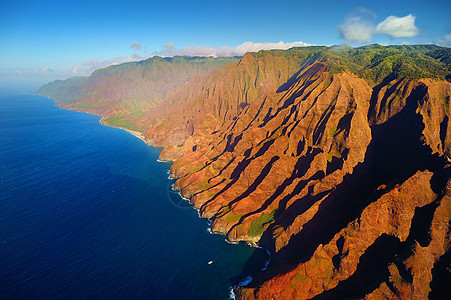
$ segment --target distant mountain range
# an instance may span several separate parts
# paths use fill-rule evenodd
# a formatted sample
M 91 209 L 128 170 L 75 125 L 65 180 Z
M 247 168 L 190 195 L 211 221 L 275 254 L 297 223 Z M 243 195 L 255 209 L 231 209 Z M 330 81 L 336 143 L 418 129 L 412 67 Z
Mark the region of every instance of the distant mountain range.
M 342 45 L 330 47 L 307 47 L 246 53 L 242 58 L 153 58 L 140 62 L 112 66 L 95 72 L 89 77 L 56 81 L 43 86 L 36 93 L 56 100 L 57 104 L 65 108 L 94 113 L 105 117 L 104 123 L 142 132 L 149 144 L 164 147 L 159 159 L 174 161 L 170 171 L 176 180 L 175 187 L 200 211 L 200 215 L 212 221 L 212 231 L 224 234 L 231 241 L 244 241 L 261 245 L 272 252 L 271 265 L 247 286 L 237 288 L 237 297 L 244 299 L 307 299 L 388 298 L 413 299 L 436 298 L 451 293 L 450 289 L 451 147 L 450 99 L 451 95 L 451 49 L 432 45 L 392 46 L 371 45 L 357 48 Z

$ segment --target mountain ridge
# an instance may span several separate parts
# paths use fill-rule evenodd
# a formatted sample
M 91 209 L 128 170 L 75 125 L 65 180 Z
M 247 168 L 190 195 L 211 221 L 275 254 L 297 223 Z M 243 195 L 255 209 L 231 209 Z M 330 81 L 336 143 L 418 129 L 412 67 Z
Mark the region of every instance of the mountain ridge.
M 355 297 L 362 298 L 426 298 L 432 281 L 437 289 L 442 289 L 444 280 L 433 276 L 441 258 L 449 252 L 449 221 L 451 216 L 450 145 L 451 49 L 433 45 L 389 46 L 372 45 L 356 48 L 344 45 L 331 47 L 319 46 L 247 53 L 239 60 L 194 78 L 171 93 L 158 105 L 140 115 L 144 136 L 151 145 L 166 146 L 159 159 L 176 161 L 171 166 L 171 176 L 177 179 L 174 187 L 198 209 L 200 216 L 212 220 L 211 231 L 225 234 L 230 241 L 244 241 L 261 245 L 272 251 L 271 265 L 248 285 L 237 289 L 237 295 L 242 299 Z
M 239 58 L 187 57 L 180 56 L 165 58 L 155 56 L 142 61 L 125 63 L 118 65 L 114 65 L 94 71 L 90 76 L 71 78 L 65 81 L 59 81 L 47 84 L 40 88 L 36 93 L 56 100 L 59 106 L 70 109 L 93 113 L 104 117 L 103 122 L 107 125 L 122 127 L 136 131 L 141 131 L 144 125 L 140 121 L 145 111 L 159 105 L 168 93 L 174 92 L 178 88 L 196 76 L 208 73 L 209 71 L 237 60 Z

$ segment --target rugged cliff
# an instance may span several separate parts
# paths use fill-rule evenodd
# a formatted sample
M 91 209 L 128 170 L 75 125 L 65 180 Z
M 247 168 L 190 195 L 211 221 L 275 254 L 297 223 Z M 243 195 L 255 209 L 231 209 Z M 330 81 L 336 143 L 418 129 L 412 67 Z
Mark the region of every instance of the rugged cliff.
M 158 123 L 148 125 L 146 135 L 151 142 L 164 145 L 173 143 L 161 153 L 161 159 L 176 160 L 171 169 L 173 176 L 178 179 L 175 186 L 200 212 L 201 216 L 212 219 L 212 231 L 226 234 L 229 240 L 257 243 L 271 250 L 273 254 L 272 265 L 247 287 L 237 289 L 242 298 L 327 298 L 380 297 L 427 298 L 434 265 L 449 247 L 450 192 L 449 188 L 450 128 L 450 100 L 449 65 L 445 61 L 451 51 L 433 46 L 399 47 L 384 47 L 375 45 L 356 49 L 346 47 L 334 48 L 317 47 L 246 54 L 241 61 L 216 71 L 180 89 L 175 95 L 178 101 L 163 110 Z
M 193 79 L 140 116 L 146 138 L 153 145 L 166 146 L 159 158 L 175 161 L 171 167 L 172 176 L 177 179 L 175 186 L 199 211 L 201 216 L 212 220 L 212 231 L 225 234 L 230 241 L 244 241 L 261 245 L 272 252 L 270 267 L 260 274 L 246 287 L 238 287 L 237 296 L 248 299 L 373 298 L 414 298 L 437 297 L 449 288 L 449 225 L 451 214 L 451 136 L 450 132 L 451 62 L 451 49 L 431 45 L 419 46 L 367 46 L 354 49 L 345 45 L 338 47 L 310 47 L 248 53 L 240 60 Z

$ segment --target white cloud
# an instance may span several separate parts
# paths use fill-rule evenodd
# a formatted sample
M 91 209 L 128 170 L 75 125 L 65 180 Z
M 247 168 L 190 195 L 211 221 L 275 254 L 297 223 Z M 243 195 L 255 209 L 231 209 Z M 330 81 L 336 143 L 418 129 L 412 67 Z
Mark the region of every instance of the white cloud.
M 31 78 L 35 78 L 37 82 L 42 83 L 58 79 L 63 79 L 75 76 L 89 76 L 93 71 L 113 65 L 136 61 L 140 61 L 149 58 L 149 56 L 141 56 L 135 53 L 131 56 L 117 57 L 112 59 L 101 61 L 94 59 L 86 61 L 81 64 L 71 65 L 64 69 L 58 69 L 54 71 L 48 67 L 38 68 L 37 67 L 24 70 L 4 70 L 0 68 L 0 75 L 4 75 L 27 76 Z M 224 46 L 220 47 L 197 46 L 193 46 L 177 49 L 174 42 L 170 42 L 162 46 L 162 50 L 152 53 L 152 56 L 157 55 L 168 57 L 177 55 L 196 56 L 212 56 L 216 57 L 225 56 L 241 56 L 250 51 L 254 52 L 259 50 L 282 49 L 288 49 L 294 47 L 310 46 L 311 45 L 303 42 L 296 42 L 286 43 L 281 41 L 277 43 L 262 43 L 246 42 L 235 47 Z M 148 49 L 140 44 L 144 52 Z
M 100 61 L 95 60 L 95 59 L 83 62 L 83 66 L 87 67 L 90 72 L 113 65 L 115 65 L 128 62 L 144 60 L 145 59 L 149 57 L 145 56 L 142 56 L 135 54 L 131 55 L 133 56 L 123 57 L 119 57 L 108 60 Z
M 37 68 L 35 67 L 32 72 L 23 72 L 22 70 L 22 73 L 18 72 L 15 73 L 20 74 L 24 74 L 31 73 L 36 75 L 40 75 L 52 73 L 54 72 L 53 69 L 47 68 L 49 67 Z
M 387 35 L 391 38 L 398 38 L 413 37 L 418 35 L 420 31 L 415 25 L 415 21 L 416 17 L 411 14 L 404 17 L 390 16 L 385 19 L 381 22 L 375 25 L 374 19 L 376 17 L 374 13 L 366 9 L 359 8 L 346 17 L 344 23 L 339 25 L 340 34 L 346 41 L 354 43 L 364 43 L 371 42 L 373 37 L 376 35 Z
M 139 42 L 135 42 L 131 44 L 130 47 L 131 48 L 135 51 L 137 51 L 141 50 L 142 46 L 143 45 Z
M 340 32 L 342 37 L 346 40 L 350 42 L 355 42 L 359 43 L 364 42 L 370 42 L 374 31 L 374 22 L 376 15 L 371 11 L 367 9 L 361 7 L 357 7 L 354 11 L 348 14 L 345 19 L 344 23 L 339 25 Z
M 262 50 L 281 49 L 285 50 L 294 47 L 299 47 L 308 46 L 312 45 L 300 41 L 296 42 L 286 43 L 281 41 L 277 43 L 262 43 L 246 42 L 242 44 L 235 47 L 224 46 L 215 48 L 216 47 L 200 46 L 190 46 L 183 48 L 178 49 L 175 47 L 175 43 L 171 41 L 164 45 L 163 45 L 161 50 L 153 53 L 155 55 L 167 57 L 178 55 L 185 56 L 211 56 L 215 57 L 226 56 L 241 56 L 248 52 L 256 52 Z
M 69 71 L 75 74 L 79 74 L 78 73 L 80 69 L 80 66 L 77 64 L 73 66 L 70 66 L 68 67 Z
M 438 42 L 439 45 L 447 47 L 451 47 L 451 34 L 446 34 L 448 35 L 445 35 L 443 39 L 439 39 Z
M 409 37 L 413 37 L 418 35 L 420 31 L 415 25 L 415 21 L 416 17 L 410 14 L 404 17 L 389 16 L 383 21 L 376 25 L 376 34 L 384 34 L 388 35 L 393 38 Z
M 47 67 L 42 68 L 40 71 L 46 73 L 54 72 L 53 71 L 53 70 Z
M 281 49 L 284 50 L 294 47 L 299 47 L 310 46 L 312 45 L 299 41 L 300 42 L 285 43 L 281 41 L 277 43 L 260 43 L 246 42 L 234 48 L 224 47 L 225 49 L 220 48 L 218 52 L 219 56 L 223 56 L 222 54 L 225 54 L 224 56 L 226 56 L 227 51 L 231 51 L 235 55 L 239 56 L 243 55 L 247 52 L 257 52 L 261 50 Z M 222 53 L 222 51 L 226 51 L 224 52 Z
M 158 55 L 165 57 L 171 57 L 176 55 L 185 56 L 199 56 L 206 57 L 211 56 L 215 57 L 228 56 L 241 56 L 248 52 L 256 52 L 261 50 L 280 49 L 288 49 L 294 47 L 310 46 L 311 45 L 300 41 L 296 42 L 286 43 L 281 41 L 277 43 L 262 43 L 246 42 L 235 47 L 224 46 L 215 48 L 216 47 L 200 46 L 190 46 L 183 48 L 177 49 L 174 42 L 171 41 L 162 46 L 161 50 L 152 53 L 152 56 Z M 135 53 L 134 55 L 123 57 L 117 57 L 112 59 L 101 61 L 94 59 L 84 62 L 81 66 L 79 65 L 69 66 L 69 72 L 78 75 L 88 75 L 98 69 L 105 68 L 112 65 L 116 65 L 124 63 L 143 60 L 148 58 L 151 56 L 142 56 Z M 146 48 L 140 44 L 140 47 Z
M 175 43 L 172 41 L 169 42 L 162 46 L 163 49 L 173 49 L 175 47 Z
M 83 66 L 89 66 L 99 63 L 97 60 L 93 59 L 94 60 L 85 61 L 83 64 Z
M 359 17 L 353 17 L 355 18 L 350 18 L 346 20 L 344 24 L 338 25 L 341 32 L 341 36 L 346 40 L 350 42 L 355 42 L 359 43 L 366 42 L 371 42 L 372 37 L 374 33 L 374 25 L 366 21 Z
M 60 72 L 58 72 L 48 67 L 43 67 L 39 68 L 35 67 L 33 68 L 15 69 L 4 70 L 6 69 L 0 69 L 0 70 L 2 74 L 0 75 L 19 76 L 44 76 L 42 77 L 51 76 L 56 76 L 60 74 Z

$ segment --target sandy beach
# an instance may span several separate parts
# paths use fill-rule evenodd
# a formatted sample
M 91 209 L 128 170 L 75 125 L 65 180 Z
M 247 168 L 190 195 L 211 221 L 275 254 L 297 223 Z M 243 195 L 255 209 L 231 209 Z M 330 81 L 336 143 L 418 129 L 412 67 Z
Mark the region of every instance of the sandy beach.
M 103 121 L 104 117 L 102 117 L 100 121 L 100 122 L 102 125 L 116 128 L 124 130 L 145 142 L 147 144 L 148 144 L 146 140 L 145 139 L 144 135 L 140 132 L 124 128 L 110 125 L 111 124 L 108 124 Z

